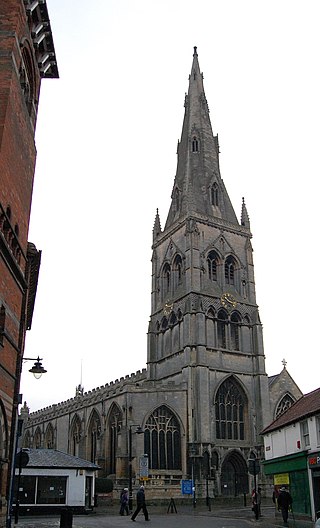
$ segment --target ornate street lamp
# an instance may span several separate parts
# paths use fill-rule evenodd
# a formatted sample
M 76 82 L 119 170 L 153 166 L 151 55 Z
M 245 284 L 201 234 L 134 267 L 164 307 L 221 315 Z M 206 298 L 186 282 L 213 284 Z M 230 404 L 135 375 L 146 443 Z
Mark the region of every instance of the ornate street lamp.
M 129 465 L 129 510 L 131 513 L 132 509 L 133 502 L 132 489 L 132 458 L 133 460 L 132 453 L 132 428 L 134 427 L 138 428 L 134 431 L 134 433 L 139 434 L 143 434 L 144 432 L 139 424 L 131 424 L 129 427 L 129 455 L 128 459 Z
M 33 374 L 36 379 L 39 379 L 42 375 L 43 374 L 47 372 L 42 365 L 41 361 L 44 359 L 38 357 L 36 358 L 23 358 L 24 361 L 35 361 L 34 365 L 33 366 L 29 371 L 30 372 Z

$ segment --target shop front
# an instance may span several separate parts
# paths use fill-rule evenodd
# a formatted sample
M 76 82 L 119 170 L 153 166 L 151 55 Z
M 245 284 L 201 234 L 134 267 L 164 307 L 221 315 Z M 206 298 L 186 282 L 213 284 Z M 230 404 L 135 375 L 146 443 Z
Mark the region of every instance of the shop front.
M 317 518 L 317 514 L 320 510 L 320 452 L 316 452 L 308 456 L 308 466 L 310 473 L 311 487 L 310 485 L 311 495 L 313 502 L 315 518 Z

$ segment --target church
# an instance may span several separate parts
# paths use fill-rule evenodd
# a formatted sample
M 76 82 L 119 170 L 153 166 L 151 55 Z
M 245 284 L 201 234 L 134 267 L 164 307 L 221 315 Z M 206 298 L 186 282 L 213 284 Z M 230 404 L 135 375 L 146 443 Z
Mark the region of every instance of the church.
M 163 228 L 157 211 L 153 225 L 151 311 L 148 329 L 147 361 L 146 368 L 87 392 L 79 385 L 74 398 L 31 413 L 25 403 L 20 414 L 24 421 L 22 447 L 53 448 L 92 461 L 100 466 L 99 476 L 112 478 L 116 490 L 132 481 L 135 487 L 143 478 L 149 497 L 181 496 L 181 479 L 194 479 L 198 496 L 213 496 L 236 497 L 248 492 L 252 486 L 252 478 L 248 473 L 249 460 L 264 458 L 263 442 L 260 432 L 303 394 L 287 371 L 285 363 L 279 375 L 268 377 L 266 372 L 262 325 L 257 304 L 250 220 L 244 199 L 240 205 L 240 223 L 220 173 L 218 136 L 213 133 L 196 46 L 193 55 L 188 90 L 184 102 L 185 111 L 177 154 L 177 166 L 171 197 L 171 205 Z

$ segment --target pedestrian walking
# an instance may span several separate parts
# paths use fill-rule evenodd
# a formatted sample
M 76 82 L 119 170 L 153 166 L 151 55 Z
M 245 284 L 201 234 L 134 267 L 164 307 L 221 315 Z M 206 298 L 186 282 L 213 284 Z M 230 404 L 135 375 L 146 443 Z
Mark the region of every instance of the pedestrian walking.
M 126 512 L 126 515 L 129 515 L 129 507 L 128 502 L 129 504 L 128 488 L 124 488 L 121 493 L 120 498 L 120 512 L 119 512 L 121 516 L 124 516 L 124 512 Z
M 259 486 L 258 490 L 254 489 L 253 488 L 252 495 L 252 511 L 254 512 L 255 518 L 257 521 L 261 515 L 261 489 Z
M 141 510 L 142 509 L 145 519 L 145 521 L 150 521 L 148 511 L 146 506 L 144 486 L 140 486 L 140 487 L 137 493 L 137 506 L 131 518 L 132 521 L 134 521 L 138 514 Z
M 292 498 L 288 490 L 283 486 L 280 488 L 280 492 L 278 496 L 277 502 L 279 511 L 281 510 L 284 526 L 288 526 L 288 515 L 289 509 L 292 505 Z

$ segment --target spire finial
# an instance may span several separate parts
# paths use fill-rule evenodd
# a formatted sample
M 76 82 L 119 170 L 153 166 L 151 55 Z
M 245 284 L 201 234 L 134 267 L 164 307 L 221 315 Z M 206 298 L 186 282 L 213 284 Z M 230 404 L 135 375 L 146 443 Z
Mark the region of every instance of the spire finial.
M 194 46 L 194 56 L 197 56 L 197 46 Z

